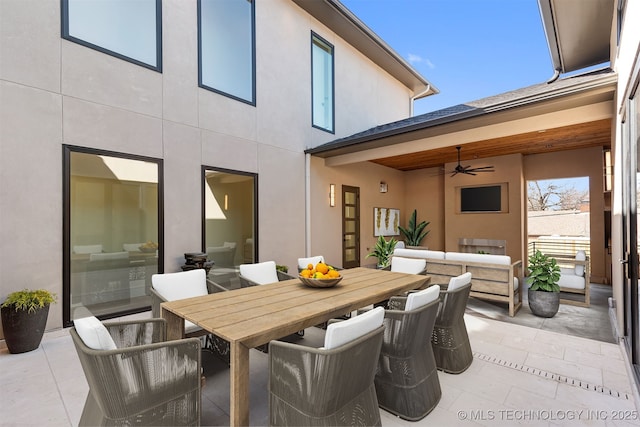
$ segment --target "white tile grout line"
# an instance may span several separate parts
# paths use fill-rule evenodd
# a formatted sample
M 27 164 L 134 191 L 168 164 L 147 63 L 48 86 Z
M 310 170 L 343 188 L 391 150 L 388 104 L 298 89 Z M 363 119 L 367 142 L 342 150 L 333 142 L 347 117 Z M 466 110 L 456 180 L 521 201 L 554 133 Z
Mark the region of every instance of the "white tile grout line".
M 494 364 L 524 372 L 544 378 L 587 390 L 609 395 L 616 398 L 627 400 L 631 400 L 633 398 L 626 392 L 622 392 L 610 389 L 604 386 L 596 385 L 583 381 L 547 371 L 532 367 L 500 359 L 496 357 L 474 352 L 473 354 L 475 358 Z

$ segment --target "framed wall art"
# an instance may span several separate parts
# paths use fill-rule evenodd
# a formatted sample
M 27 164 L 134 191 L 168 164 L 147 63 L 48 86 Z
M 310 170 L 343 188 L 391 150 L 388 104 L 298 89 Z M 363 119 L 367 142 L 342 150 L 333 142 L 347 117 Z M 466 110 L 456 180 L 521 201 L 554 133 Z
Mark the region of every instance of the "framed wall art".
M 391 208 L 380 208 L 376 207 L 374 210 L 374 236 L 395 236 L 401 234 L 398 227 L 400 218 L 400 210 Z

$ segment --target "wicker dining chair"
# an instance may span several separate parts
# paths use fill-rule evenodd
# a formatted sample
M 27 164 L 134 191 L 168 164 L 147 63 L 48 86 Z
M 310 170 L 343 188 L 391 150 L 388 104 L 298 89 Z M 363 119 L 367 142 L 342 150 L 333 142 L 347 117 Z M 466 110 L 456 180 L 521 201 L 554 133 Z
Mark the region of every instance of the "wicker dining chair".
M 381 422 L 374 384 L 374 378 L 383 337 L 383 328 L 382 323 L 384 310 L 380 309 L 337 323 L 353 325 L 362 322 L 370 323 L 369 328 L 365 328 L 355 337 L 332 335 L 338 339 L 347 342 L 336 346 L 329 345 L 325 335 L 325 347 L 315 348 L 285 342 L 275 341 L 270 342 L 269 363 L 269 392 L 270 426 L 338 426 L 353 425 L 380 426 Z M 332 332 L 331 328 L 337 322 L 331 322 L 328 328 L 328 335 Z
M 89 387 L 89 391 L 79 424 L 81 426 L 113 426 L 142 425 L 165 426 L 200 425 L 201 411 L 201 356 L 199 339 L 193 338 L 165 342 L 166 322 L 162 319 L 152 319 L 124 322 L 101 323 L 94 316 L 83 319 L 76 319 L 70 333 Z
M 458 374 L 463 372 L 472 364 L 473 356 L 464 319 L 464 315 L 471 287 L 471 273 L 465 273 L 459 276 L 451 278 L 447 290 L 441 291 L 440 295 L 441 305 L 435 324 L 431 341 L 438 369 L 447 373 Z
M 152 306 L 152 317 L 157 318 L 161 318 L 161 304 L 164 302 L 206 295 L 212 293 L 228 291 L 227 289 L 216 283 L 206 278 L 206 273 L 204 269 L 196 269 L 192 270 L 172 273 L 156 274 L 152 275 L 152 285 L 150 291 Z M 205 336 L 205 343 L 204 348 L 210 351 L 220 358 L 228 364 L 230 363 L 230 345 L 228 341 L 209 333 L 191 322 L 185 320 L 185 337 L 189 338 Z
M 435 359 L 430 341 L 439 305 L 439 286 L 435 285 L 424 290 L 412 293 L 407 297 L 392 296 L 385 312 L 384 324 L 385 328 L 384 337 L 375 379 L 375 384 L 378 401 L 380 407 L 406 420 L 415 421 L 422 419 L 434 409 L 440 400 L 442 393 L 438 377 Z

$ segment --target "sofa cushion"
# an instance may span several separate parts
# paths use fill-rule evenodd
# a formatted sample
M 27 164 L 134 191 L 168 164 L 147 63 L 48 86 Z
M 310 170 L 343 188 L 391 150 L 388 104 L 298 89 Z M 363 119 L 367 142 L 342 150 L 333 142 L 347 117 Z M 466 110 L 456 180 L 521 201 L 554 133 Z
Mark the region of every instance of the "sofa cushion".
M 376 329 L 382 325 L 384 317 L 384 307 L 377 307 L 373 309 L 344 321 L 332 323 L 327 327 L 325 335 L 324 349 L 329 350 L 346 344 Z
M 480 254 L 472 253 L 446 252 L 445 257 L 446 260 L 469 262 L 473 262 L 493 264 L 506 265 L 511 265 L 511 257 L 504 255 Z
M 406 302 L 405 307 L 405 311 L 410 311 L 418 308 L 428 304 L 438 299 L 440 292 L 440 285 L 432 285 L 426 289 L 416 292 L 409 293 Z
M 89 316 L 84 318 L 74 319 L 74 325 L 76 331 L 86 346 L 96 350 L 115 350 L 117 347 L 113 339 L 104 325 L 94 316 Z
M 575 274 L 575 268 L 561 268 L 561 275 L 559 280 L 558 285 L 563 288 L 576 289 L 585 289 L 585 279 L 583 276 L 579 276 Z
M 432 259 L 445 259 L 445 253 L 441 251 L 435 251 L 429 250 L 417 249 L 395 248 L 393 255 L 398 256 L 409 258 Z
M 103 261 L 118 260 L 129 259 L 129 252 L 125 251 L 120 252 L 100 253 L 90 253 L 90 261 Z
M 424 271 L 426 267 L 426 259 L 422 259 L 408 258 L 397 256 L 393 256 L 391 259 L 391 271 L 412 274 L 418 274 Z
M 575 268 L 575 275 L 580 276 L 584 276 L 585 274 L 585 266 L 583 265 L 576 265 Z M 586 254 L 584 250 L 581 250 L 577 251 L 575 259 L 578 261 L 585 261 L 586 259 Z

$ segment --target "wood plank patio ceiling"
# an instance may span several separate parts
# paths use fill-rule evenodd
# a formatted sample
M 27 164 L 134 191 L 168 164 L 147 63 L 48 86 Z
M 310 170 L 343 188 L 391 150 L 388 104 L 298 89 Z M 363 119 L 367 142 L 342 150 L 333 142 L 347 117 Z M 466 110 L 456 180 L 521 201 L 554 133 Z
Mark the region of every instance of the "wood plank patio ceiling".
M 461 161 L 521 153 L 527 155 L 546 153 L 594 147 L 598 146 L 609 148 L 611 144 L 611 118 L 602 120 L 538 131 L 461 144 Z M 435 149 L 371 160 L 371 162 L 403 171 L 408 171 L 439 166 L 457 161 L 457 153 L 454 146 Z

